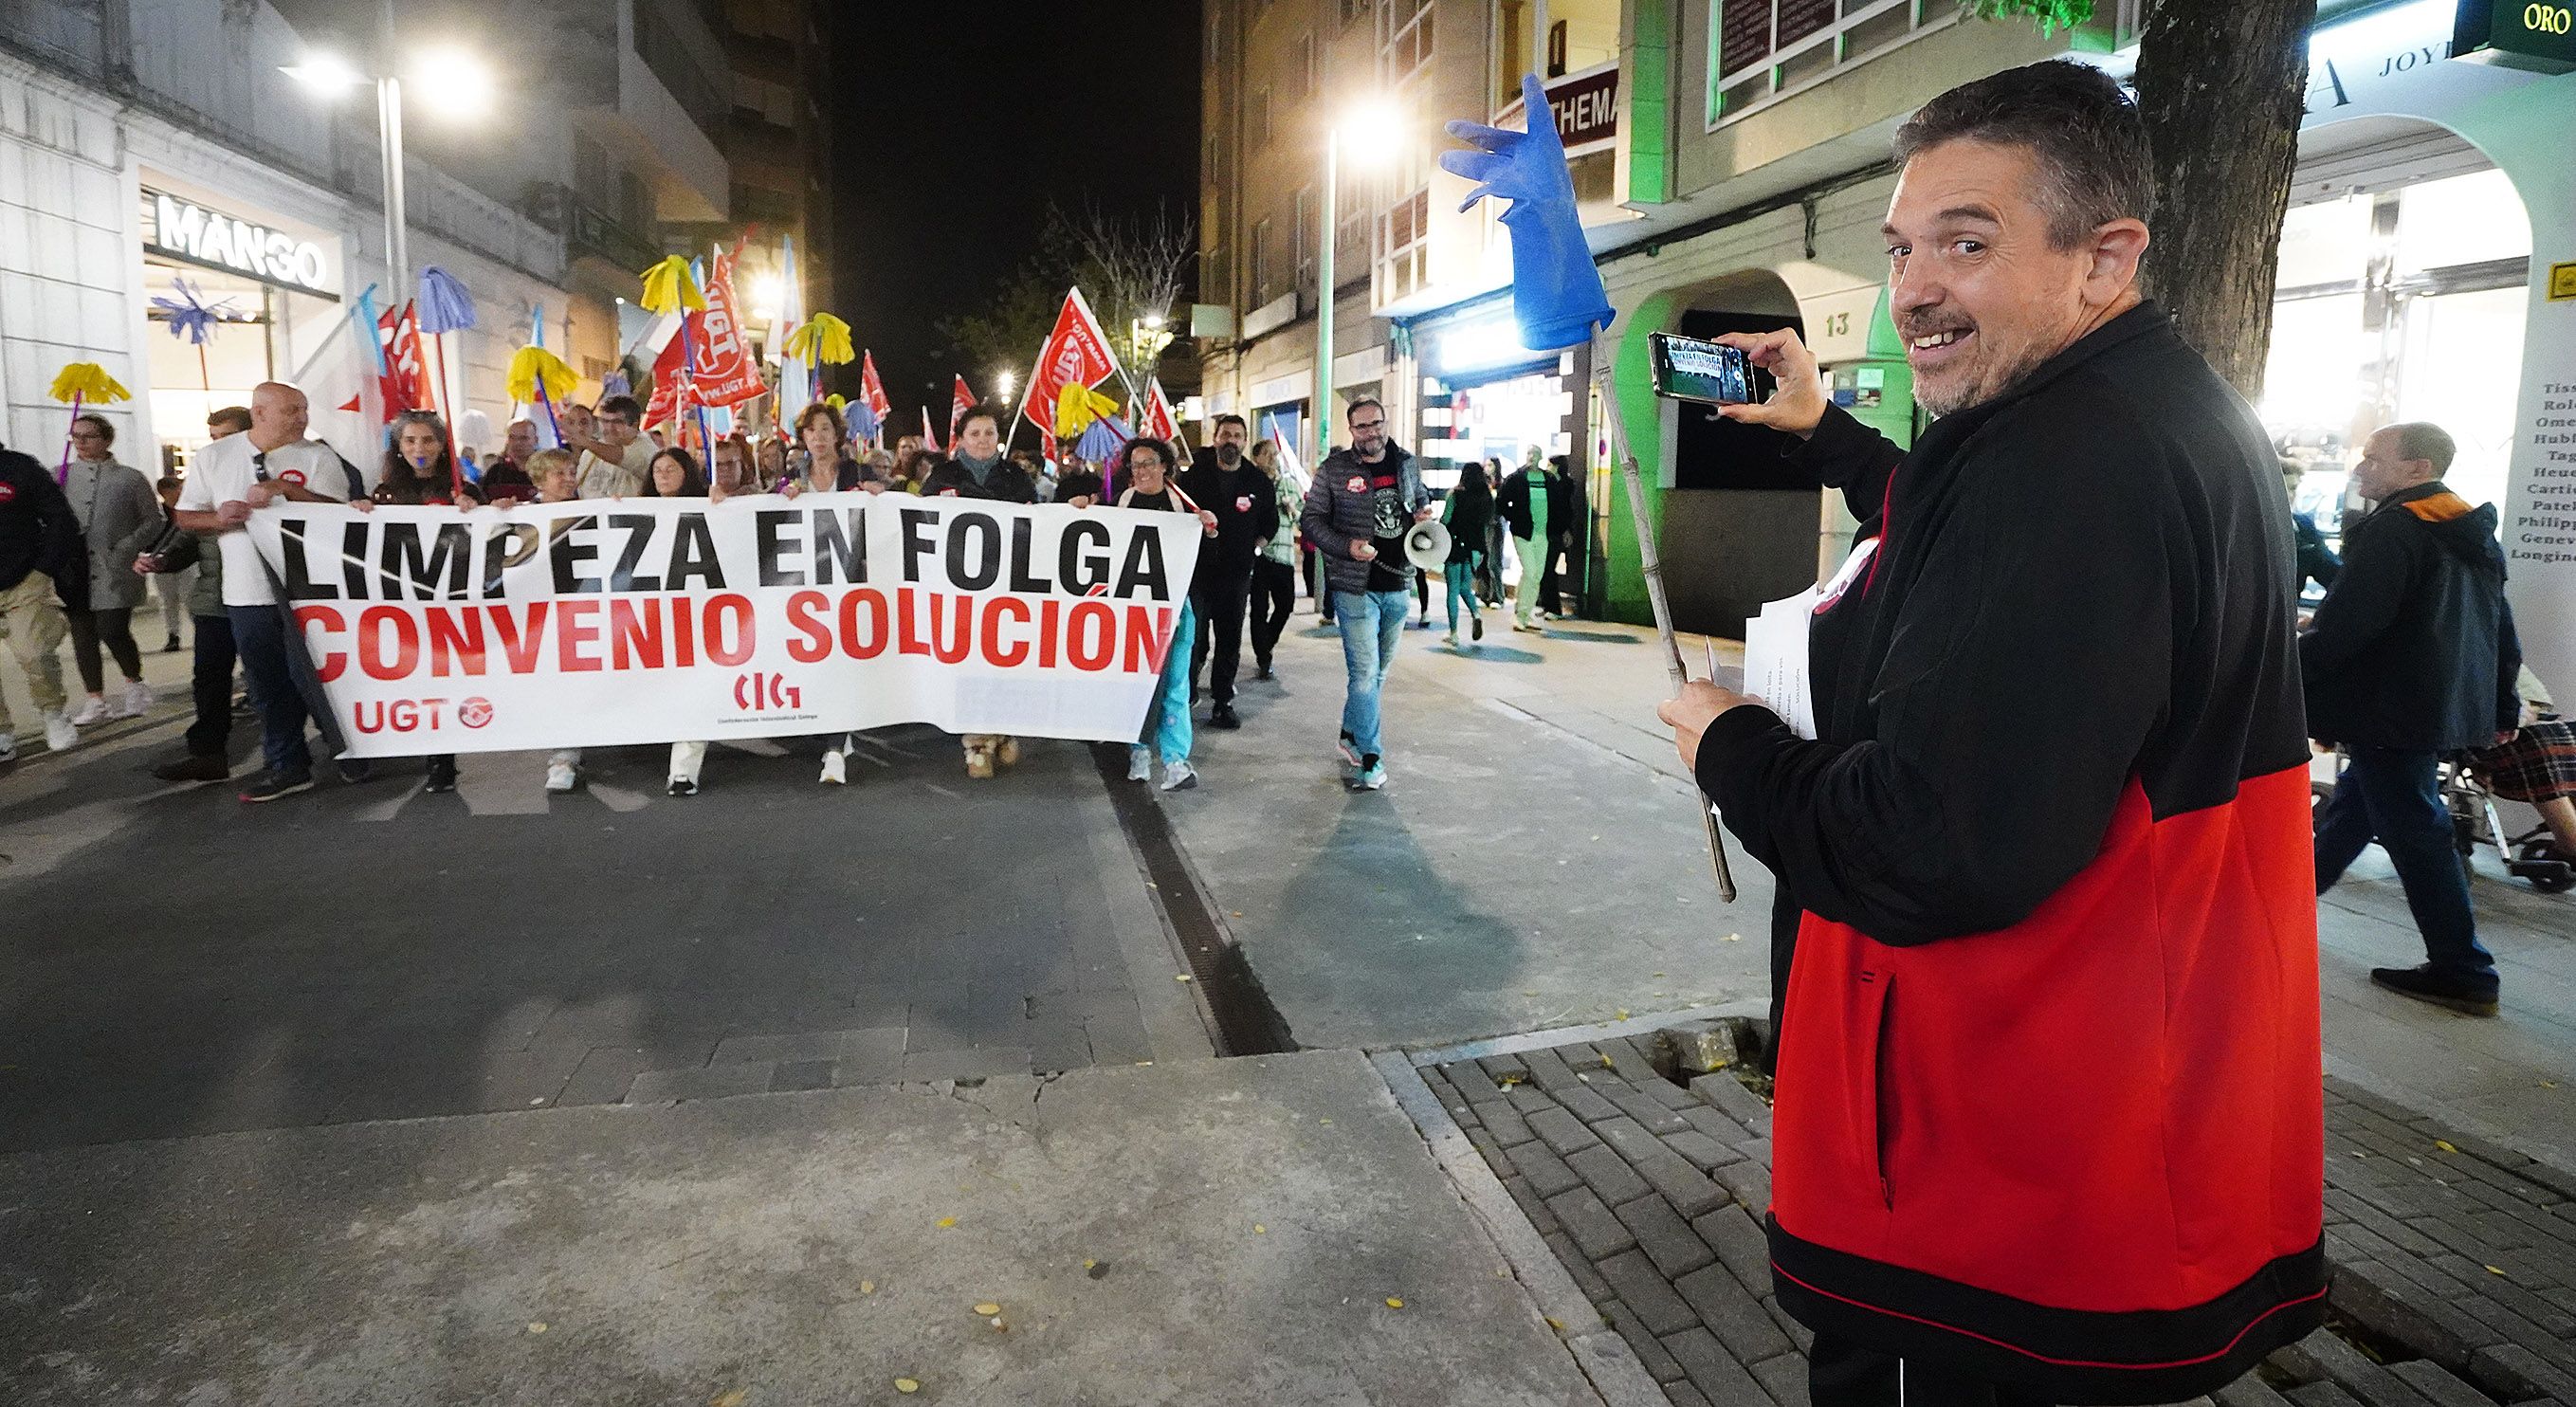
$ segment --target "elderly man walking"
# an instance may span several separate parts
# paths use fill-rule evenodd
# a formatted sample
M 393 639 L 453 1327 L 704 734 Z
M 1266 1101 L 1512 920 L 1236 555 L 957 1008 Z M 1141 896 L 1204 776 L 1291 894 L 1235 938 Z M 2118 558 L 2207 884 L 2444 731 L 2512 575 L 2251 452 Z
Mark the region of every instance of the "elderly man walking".
M 2418 967 L 2373 969 L 2373 982 L 2400 994 L 2477 1015 L 2496 1015 L 2499 983 L 2492 957 L 2477 939 L 2468 886 L 2454 849 L 2452 822 L 2439 793 L 2438 768 L 2445 756 L 2493 745 L 2518 726 L 2520 650 L 2504 592 L 2505 564 L 2493 506 L 2472 507 L 2441 481 L 2455 454 L 2454 441 L 2436 425 L 2418 422 L 2386 426 L 2370 436 L 2351 476 L 2358 492 L 2376 507 L 2345 533 L 2342 565 L 2299 645 L 2312 735 L 2345 747 L 2350 762 L 2315 825 L 2315 881 L 2322 895 L 2374 838 L 2393 860 L 2429 959 Z

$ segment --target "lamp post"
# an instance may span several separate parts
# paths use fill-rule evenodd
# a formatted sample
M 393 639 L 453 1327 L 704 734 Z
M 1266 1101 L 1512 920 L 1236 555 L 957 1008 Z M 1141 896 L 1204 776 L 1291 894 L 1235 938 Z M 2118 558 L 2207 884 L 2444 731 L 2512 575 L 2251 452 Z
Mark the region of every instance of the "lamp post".
M 395 70 L 395 0 L 383 0 L 380 13 L 382 57 L 379 72 L 372 77 L 336 56 L 318 53 L 280 70 L 318 93 L 331 97 L 368 82 L 374 85 L 379 132 L 388 275 L 394 306 L 399 307 L 410 291 L 404 170 L 403 86 Z M 483 106 L 488 103 L 489 75 L 481 62 L 461 49 L 439 48 L 416 56 L 415 70 L 425 84 L 434 83 L 456 95 L 460 105 Z
M 1353 111 L 1325 131 L 1323 177 L 1317 252 L 1318 299 L 1314 380 L 1315 432 L 1307 471 L 1319 466 L 1327 449 L 1332 408 L 1336 286 L 1335 256 L 1338 242 L 1338 177 L 1345 131 L 1374 135 L 1378 141 L 1355 143 L 1351 155 L 1364 166 L 1373 165 L 1387 153 L 1386 135 L 1394 130 L 1394 114 L 1374 106 Z

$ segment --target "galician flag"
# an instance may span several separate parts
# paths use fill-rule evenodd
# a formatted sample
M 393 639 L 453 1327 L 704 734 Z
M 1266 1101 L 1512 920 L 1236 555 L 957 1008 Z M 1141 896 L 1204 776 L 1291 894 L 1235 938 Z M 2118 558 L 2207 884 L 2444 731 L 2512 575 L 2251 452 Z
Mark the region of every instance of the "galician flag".
M 783 276 L 779 319 L 773 333 L 772 345 L 782 349 L 777 423 L 781 428 L 794 426 L 798 416 L 813 399 L 814 369 L 801 359 L 785 355 L 783 350 L 796 328 L 802 325 L 806 317 L 792 237 L 784 237 L 781 261 Z

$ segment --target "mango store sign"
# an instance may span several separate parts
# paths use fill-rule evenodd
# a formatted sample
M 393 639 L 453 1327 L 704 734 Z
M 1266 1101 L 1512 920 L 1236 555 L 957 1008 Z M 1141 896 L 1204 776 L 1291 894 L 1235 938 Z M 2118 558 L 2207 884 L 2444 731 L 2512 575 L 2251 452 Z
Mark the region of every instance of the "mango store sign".
M 143 191 L 146 213 L 145 246 L 148 250 L 201 265 L 234 271 L 264 282 L 329 297 L 333 296 L 328 262 L 319 244 L 149 188 Z

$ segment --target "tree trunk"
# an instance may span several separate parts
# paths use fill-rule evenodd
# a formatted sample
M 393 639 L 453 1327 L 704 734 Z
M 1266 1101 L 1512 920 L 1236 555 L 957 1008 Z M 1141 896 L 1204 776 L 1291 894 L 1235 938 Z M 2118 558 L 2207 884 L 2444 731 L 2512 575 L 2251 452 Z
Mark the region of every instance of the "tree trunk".
M 2308 40 L 2317 0 L 2154 0 L 2144 20 L 2134 83 L 2155 166 L 2156 204 L 2142 274 L 2143 289 L 2173 317 L 2182 336 L 2251 402 L 2261 395 L 2272 317 L 2278 246 L 2296 161 L 2297 133 L 2304 109 Z

